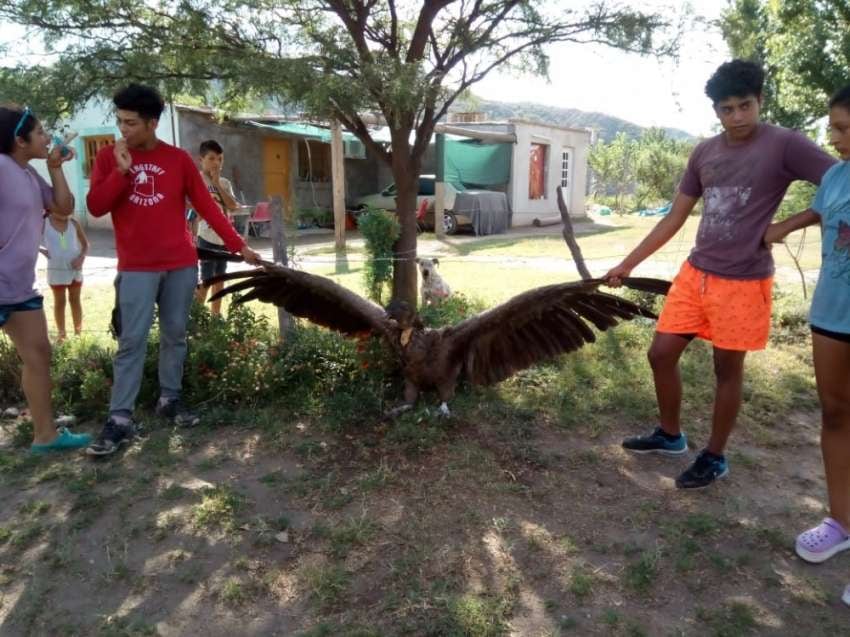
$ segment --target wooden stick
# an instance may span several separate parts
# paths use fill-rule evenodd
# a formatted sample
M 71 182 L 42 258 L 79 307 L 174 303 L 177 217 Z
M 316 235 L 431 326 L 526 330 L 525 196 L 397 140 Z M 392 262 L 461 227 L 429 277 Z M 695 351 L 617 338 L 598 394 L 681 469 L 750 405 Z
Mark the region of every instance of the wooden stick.
M 564 201 L 562 186 L 557 186 L 557 201 L 563 223 L 563 228 L 562 233 L 565 241 L 569 249 L 578 271 L 582 279 L 586 280 L 592 277 L 586 265 L 579 246 L 576 240 L 572 224 L 567 207 Z

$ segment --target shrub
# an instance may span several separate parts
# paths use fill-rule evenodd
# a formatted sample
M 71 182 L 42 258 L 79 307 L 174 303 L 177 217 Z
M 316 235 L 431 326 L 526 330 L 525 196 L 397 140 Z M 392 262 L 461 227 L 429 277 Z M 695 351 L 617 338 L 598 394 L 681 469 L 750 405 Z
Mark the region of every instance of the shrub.
M 369 257 L 364 268 L 364 277 L 369 296 L 376 302 L 381 303 L 385 285 L 391 281 L 393 273 L 393 255 L 392 246 L 399 237 L 401 229 L 396 215 L 385 210 L 371 209 L 358 217 L 358 227 L 365 240 L 365 247 Z
M 52 366 L 53 386 L 53 400 L 57 411 L 68 411 L 84 418 L 91 417 L 101 414 L 107 409 L 112 381 L 112 365 L 113 349 L 94 339 L 82 338 L 69 340 L 58 344 L 54 347 Z
M 271 384 L 269 371 L 275 338 L 265 317 L 256 315 L 245 305 L 232 304 L 229 308 L 226 319 L 212 314 L 199 304 L 195 304 L 191 310 L 188 334 L 189 347 L 184 372 L 184 387 L 188 397 L 195 402 L 212 401 L 234 405 L 255 405 L 265 402 Z M 156 379 L 156 370 L 157 353 L 149 350 L 148 361 L 153 368 L 146 376 L 150 379 Z
M 454 293 L 453 295 L 439 303 L 420 307 L 420 317 L 426 326 L 437 328 L 454 324 L 477 314 L 487 308 L 482 301 L 468 297 L 461 293 Z
M 286 406 L 295 411 L 310 411 L 329 425 L 336 427 L 359 422 L 380 410 L 384 392 L 397 392 L 396 358 L 379 338 L 358 342 L 321 328 L 304 325 L 291 332 L 285 342 L 280 342 L 264 316 L 254 314 L 248 306 L 231 305 L 226 318 L 214 315 L 199 304 L 192 308 L 188 329 L 188 350 L 184 368 L 184 391 L 189 402 L 230 410 L 234 407 Z M 54 400 L 57 411 L 66 411 L 84 418 L 102 415 L 108 407 L 112 380 L 113 343 L 83 338 L 69 340 L 55 346 L 53 361 Z M 20 361 L 9 340 L 0 339 L 0 396 L 7 401 L 21 400 L 19 380 Z M 138 405 L 152 405 L 158 396 L 159 329 L 153 328 L 149 336 Z
M 371 339 L 360 343 L 320 328 L 304 326 L 276 348 L 270 369 L 272 393 L 277 401 L 286 402 L 294 410 L 319 409 L 323 421 L 337 429 L 352 422 L 351 415 L 357 413 L 356 422 L 380 410 L 380 398 L 386 389 L 393 389 L 392 380 L 386 388 L 384 379 L 393 377 L 397 360 L 380 339 Z M 342 415 L 347 421 L 340 421 Z
M 0 405 L 5 405 L 19 402 L 23 400 L 23 395 L 20 383 L 21 363 L 14 346 L 11 340 L 4 336 L 0 336 Z

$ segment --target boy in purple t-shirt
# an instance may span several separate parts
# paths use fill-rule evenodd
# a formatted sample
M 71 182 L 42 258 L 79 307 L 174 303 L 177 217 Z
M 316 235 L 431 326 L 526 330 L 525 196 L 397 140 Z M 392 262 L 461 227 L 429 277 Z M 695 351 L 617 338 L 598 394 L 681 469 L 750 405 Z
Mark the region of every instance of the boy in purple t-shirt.
M 680 230 L 700 196 L 705 204 L 694 248 L 674 280 L 664 306 L 648 356 L 652 368 L 660 415 L 658 427 L 648 435 L 625 439 L 622 447 L 635 453 L 686 454 L 688 446 L 680 425 L 681 383 L 678 367 L 679 357 L 695 336 L 712 342 L 716 387 L 710 440 L 691 465 L 675 480 L 678 488 L 701 488 L 728 474 L 728 466 L 723 453 L 741 403 L 745 352 L 764 349 L 769 334 L 773 264 L 770 250 L 762 243 L 765 231 L 792 180 L 806 180 L 816 185 L 835 160 L 798 132 L 759 122 L 764 72 L 753 62 L 734 60 L 720 66 L 705 86 L 724 132 L 699 144 L 691 155 L 671 211 L 625 259 L 604 276 L 614 286 L 636 266 L 659 249 Z
M 91 437 L 87 434 L 72 434 L 66 429 L 57 432 L 53 420 L 51 399 L 50 348 L 41 297 L 35 289 L 35 266 L 42 234 L 44 210 L 66 217 L 73 213 L 74 200 L 62 171 L 62 163 L 74 158 L 72 150 L 63 157 L 59 145 L 48 152 L 49 137 L 29 108 L 0 107 L 0 327 L 10 338 L 23 362 L 22 384 L 34 427 L 34 439 L 30 452 L 38 454 L 82 448 L 89 444 Z M 53 187 L 49 186 L 28 163 L 33 159 L 45 159 Z

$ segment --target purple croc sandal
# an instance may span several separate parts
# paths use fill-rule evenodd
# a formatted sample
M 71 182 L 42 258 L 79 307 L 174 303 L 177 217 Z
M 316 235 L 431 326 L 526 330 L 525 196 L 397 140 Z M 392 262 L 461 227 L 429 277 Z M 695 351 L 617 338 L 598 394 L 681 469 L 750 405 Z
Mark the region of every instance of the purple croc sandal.
M 836 554 L 850 547 L 850 536 L 840 523 L 831 518 L 826 518 L 821 524 L 800 534 L 796 541 L 796 552 L 803 559 L 809 562 L 818 563 L 825 561 Z

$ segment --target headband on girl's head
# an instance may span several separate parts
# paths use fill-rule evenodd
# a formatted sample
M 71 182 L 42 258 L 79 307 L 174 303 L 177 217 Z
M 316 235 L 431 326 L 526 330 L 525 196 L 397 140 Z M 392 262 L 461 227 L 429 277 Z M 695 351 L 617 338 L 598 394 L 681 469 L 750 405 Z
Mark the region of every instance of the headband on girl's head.
M 17 138 L 19 133 L 25 122 L 27 117 L 31 115 L 31 109 L 27 106 L 24 110 L 14 130 L 13 134 L 13 138 Z

